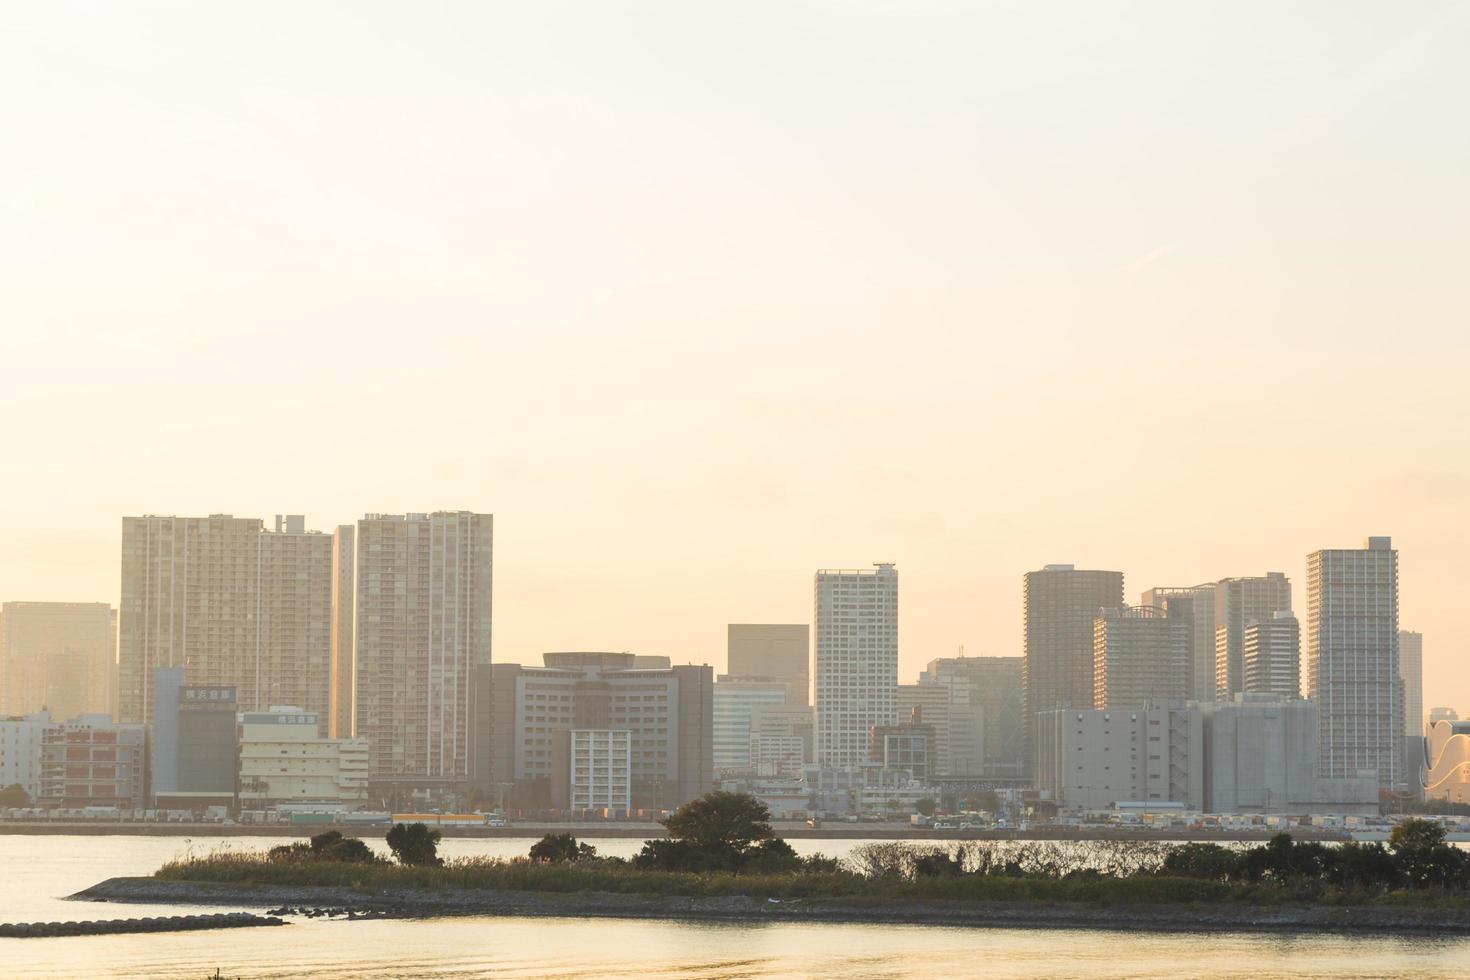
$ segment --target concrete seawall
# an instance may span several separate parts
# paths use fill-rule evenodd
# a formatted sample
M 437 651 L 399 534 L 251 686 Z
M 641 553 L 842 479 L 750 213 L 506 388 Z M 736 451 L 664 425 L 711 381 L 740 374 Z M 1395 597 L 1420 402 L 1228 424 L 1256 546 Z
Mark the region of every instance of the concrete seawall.
M 1222 904 L 1188 906 L 1055 904 L 1038 902 L 908 902 L 877 907 L 813 901 L 773 901 L 760 896 L 699 897 L 595 893 L 553 893 L 454 889 L 363 892 L 322 886 L 271 886 L 163 881 L 148 878 L 112 878 L 71 897 L 83 900 L 163 904 L 332 906 L 403 918 L 457 915 L 583 917 L 786 922 L 874 923 L 1009 928 L 1083 928 L 1134 931 L 1251 931 L 1404 934 L 1460 934 L 1470 926 L 1470 909 L 1366 906 L 1289 905 L 1265 907 Z

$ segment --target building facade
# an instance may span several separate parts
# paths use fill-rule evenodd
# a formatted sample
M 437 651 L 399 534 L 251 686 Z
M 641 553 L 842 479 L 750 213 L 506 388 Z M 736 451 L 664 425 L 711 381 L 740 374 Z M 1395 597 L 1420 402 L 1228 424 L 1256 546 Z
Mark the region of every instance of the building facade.
M 94 714 L 47 726 L 43 734 L 42 767 L 38 805 L 49 808 L 115 807 L 121 809 L 140 809 L 146 807 L 148 794 L 147 735 L 144 725 L 116 724 L 107 714 Z
M 1184 700 L 1188 696 L 1191 622 L 1187 619 L 1173 617 L 1163 608 L 1147 606 L 1104 609 L 1094 622 L 1094 674 L 1093 707 L 1109 709 L 1137 709 L 1152 701 Z
M 265 712 L 245 712 L 240 715 L 239 771 L 241 807 L 264 807 L 287 803 L 355 803 L 367 800 L 369 751 L 366 740 L 323 738 L 319 717 L 294 706 L 273 706 Z
M 601 810 L 627 813 L 632 807 L 632 733 L 627 730 L 609 730 L 573 729 L 566 733 L 569 759 L 568 771 L 567 806 L 574 810 Z
M 355 610 L 356 527 L 352 525 L 338 525 L 333 536 L 332 599 L 333 627 L 331 641 L 330 691 L 328 715 L 328 734 L 333 738 L 350 738 L 354 732 L 355 670 L 354 652 Z
M 1263 576 L 1227 578 L 1215 584 L 1215 616 L 1216 688 L 1215 699 L 1227 701 L 1244 691 L 1244 636 L 1247 625 L 1252 621 L 1265 622 L 1271 620 L 1275 613 L 1292 609 L 1291 584 L 1283 572 L 1269 572 Z
M 939 687 L 947 692 L 947 718 L 936 718 L 936 725 L 945 721 L 948 731 L 947 748 L 941 733 L 938 757 L 940 776 L 1017 778 L 1026 770 L 1022 657 L 960 657 L 932 659 L 921 674 L 918 687 Z M 924 703 L 926 720 L 931 717 L 928 702 Z M 901 696 L 901 710 L 906 707 Z
M 1398 666 L 1398 556 L 1389 537 L 1369 537 L 1362 549 L 1320 550 L 1307 556 L 1308 590 L 1307 652 L 1310 693 L 1319 711 L 1319 774 L 1326 778 L 1350 778 L 1368 769 L 1376 772 L 1381 790 L 1393 790 L 1403 785 L 1402 758 L 1403 711 Z
M 398 515 L 369 514 L 359 521 L 355 532 L 354 734 L 370 744 L 371 780 L 386 793 L 407 789 L 452 789 L 468 784 L 469 774 L 473 669 L 491 662 L 492 516 L 461 511 Z
M 1300 626 L 1295 616 L 1290 611 L 1281 611 L 1274 614 L 1270 620 L 1260 621 L 1252 620 L 1246 626 L 1243 638 L 1243 687 L 1246 694 L 1279 695 L 1288 698 L 1301 697 L 1300 672 Z
M 1054 564 L 1025 574 L 1023 581 L 1023 683 L 1024 721 L 1028 745 L 1038 713 L 1067 708 L 1089 708 L 1093 705 L 1095 622 L 1101 609 L 1123 606 L 1124 574 L 1115 571 L 1079 570 L 1070 565 Z
M 0 605 L 0 714 L 26 714 L 46 709 L 56 718 L 68 718 L 84 714 L 111 714 L 116 685 L 116 657 L 112 608 L 107 603 L 7 602 Z
M 670 665 L 667 658 L 658 658 L 655 666 L 636 666 L 632 653 L 566 652 L 545 654 L 542 668 L 500 663 L 491 667 L 494 704 L 491 738 L 494 782 L 515 785 L 517 798 L 524 807 L 552 806 L 563 782 L 555 777 L 562 763 L 566 733 L 576 730 L 628 732 L 631 757 L 629 774 L 633 808 L 675 807 L 708 792 L 714 785 L 713 744 L 714 686 L 712 669 L 706 665 Z
M 757 707 L 788 704 L 788 684 L 784 679 L 758 677 L 721 675 L 714 684 L 713 701 L 713 748 L 715 769 L 740 770 L 750 767 L 749 752 L 752 716 Z
M 1399 669 L 1404 701 L 1404 731 L 1406 736 L 1422 739 L 1425 729 L 1425 721 L 1423 695 L 1423 633 L 1399 630 Z
M 237 801 L 239 765 L 238 699 L 234 688 L 221 685 L 193 685 L 185 683 L 186 670 L 181 668 L 159 668 L 150 686 L 154 696 L 151 793 L 159 807 L 196 808 L 199 804 L 233 806 Z
M 814 577 L 814 619 L 816 630 L 814 665 L 816 702 L 815 707 L 816 762 L 824 768 L 840 768 L 861 765 L 868 757 L 868 731 L 876 725 L 891 725 L 897 721 L 897 661 L 898 578 L 893 564 L 881 563 L 871 570 L 819 570 Z
M 1188 697 L 1194 700 L 1214 700 L 1216 683 L 1216 626 L 1215 621 L 1216 583 L 1208 583 L 1191 587 L 1158 587 L 1145 591 L 1142 595 L 1140 605 L 1164 608 L 1177 618 L 1188 618 L 1191 624 L 1188 676 Z
M 1205 801 L 1203 717 L 1200 712 L 1172 706 L 1140 710 L 1068 709 L 1042 713 L 1037 723 L 1037 788 L 1063 810 L 1105 809 L 1124 802 L 1166 802 L 1183 804 L 1187 809 L 1204 810 Z
M 728 624 L 727 629 L 727 671 L 730 676 L 776 677 L 787 685 L 789 703 L 810 705 L 810 630 L 807 624 Z
M 206 518 L 124 517 L 122 527 L 121 602 L 119 612 L 119 711 L 124 722 L 152 722 L 154 672 L 159 668 L 184 667 L 189 684 L 233 686 L 245 707 L 260 711 L 274 703 L 297 703 L 317 713 L 326 713 L 330 698 L 332 615 L 332 535 L 305 531 L 304 517 L 277 515 L 274 532 L 266 529 L 261 519 L 214 515 Z
M 52 716 L 45 711 L 21 716 L 0 716 L 0 790 L 18 784 L 32 802 L 37 801 L 41 791 L 42 751 L 45 733 L 53 725 Z

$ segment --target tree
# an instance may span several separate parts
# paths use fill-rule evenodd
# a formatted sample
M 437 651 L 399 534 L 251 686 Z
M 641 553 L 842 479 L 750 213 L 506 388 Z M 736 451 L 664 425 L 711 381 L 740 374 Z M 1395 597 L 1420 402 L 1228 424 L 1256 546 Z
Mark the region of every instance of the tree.
M 365 863 L 377 861 L 376 857 L 366 843 L 357 838 L 344 837 L 339 831 L 331 830 L 311 838 L 310 847 L 314 859 L 350 863 Z
M 22 786 L 17 783 L 0 790 L 0 809 L 29 807 L 31 803 L 29 795 Z
M 591 845 L 584 843 L 579 844 L 573 835 L 569 833 L 546 835 L 531 847 L 528 855 L 531 860 L 543 863 L 567 863 L 596 857 L 596 849 Z
M 1399 822 L 1391 833 L 1388 844 L 1398 866 L 1411 887 L 1455 887 L 1462 884 L 1470 868 L 1466 853 L 1446 843 L 1444 828 L 1437 822 L 1419 819 L 1410 819 Z
M 394 825 L 387 833 L 385 839 L 390 849 L 400 864 L 412 866 L 438 866 L 444 862 L 437 855 L 437 848 L 442 836 L 438 830 L 432 830 L 423 823 L 405 824 L 400 823 Z
M 682 806 L 662 822 L 671 837 L 679 841 L 684 841 L 698 848 L 711 850 L 730 849 L 741 854 L 753 843 L 775 837 L 770 824 L 770 812 L 766 805 L 750 794 L 721 791 L 715 791 Z
M 936 800 L 926 797 L 917 801 L 915 808 L 917 812 L 926 817 L 932 817 L 936 811 Z

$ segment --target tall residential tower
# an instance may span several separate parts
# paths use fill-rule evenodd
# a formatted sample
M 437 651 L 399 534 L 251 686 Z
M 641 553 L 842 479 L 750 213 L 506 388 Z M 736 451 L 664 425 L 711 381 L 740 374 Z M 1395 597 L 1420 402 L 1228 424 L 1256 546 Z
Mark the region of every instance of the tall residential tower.
M 819 570 L 814 578 L 815 632 L 815 761 L 827 768 L 844 768 L 858 765 L 869 759 L 868 736 L 872 727 L 897 723 L 897 573 L 892 563 L 879 563 L 874 570 Z

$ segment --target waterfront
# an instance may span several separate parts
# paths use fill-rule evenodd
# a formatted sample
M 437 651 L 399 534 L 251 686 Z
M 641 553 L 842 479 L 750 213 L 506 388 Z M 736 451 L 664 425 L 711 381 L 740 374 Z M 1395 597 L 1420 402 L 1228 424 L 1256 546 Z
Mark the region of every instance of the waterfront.
M 944 976 L 1056 978 L 1086 973 L 1098 977 L 1368 977 L 1381 976 L 1434 977 L 1470 971 L 1470 940 L 1454 937 L 1353 937 L 1226 933 L 1203 936 L 1160 933 L 853 925 L 688 923 L 679 921 L 470 917 L 356 922 L 312 920 L 247 936 L 230 932 L 0 940 L 7 977 L 204 978 L 220 968 L 223 975 L 254 980 L 308 976 L 376 980 L 389 978 L 552 977 L 574 979 L 612 976 L 722 978 L 865 977 L 888 979 Z M 0 920 L 87 919 L 179 913 L 180 907 L 69 903 L 63 897 L 113 875 L 144 875 L 186 848 L 211 849 L 221 841 L 194 843 L 165 838 L 0 836 Z M 445 856 L 522 854 L 530 839 L 446 840 Z M 797 841 L 798 851 L 842 854 L 854 841 Z M 632 853 L 635 840 L 595 840 L 607 854 Z M 232 844 L 249 850 L 275 842 L 252 837 Z

